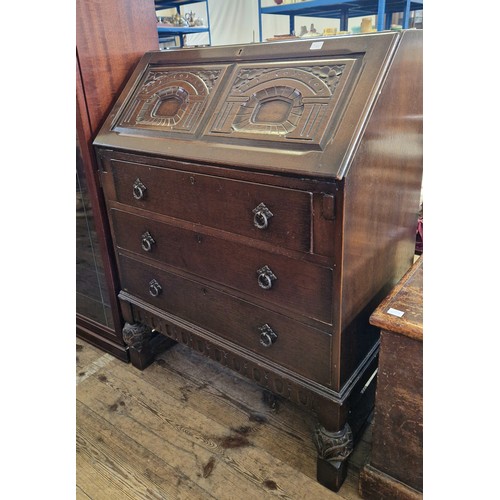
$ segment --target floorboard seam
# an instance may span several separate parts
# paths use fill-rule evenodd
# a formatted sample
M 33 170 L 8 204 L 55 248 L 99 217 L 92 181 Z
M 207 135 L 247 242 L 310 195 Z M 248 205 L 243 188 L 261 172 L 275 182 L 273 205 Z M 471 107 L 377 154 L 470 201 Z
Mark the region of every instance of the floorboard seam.
M 92 362 L 92 363 L 85 367 L 80 371 L 81 375 L 77 375 L 76 382 L 76 387 L 82 382 L 108 364 L 112 361 L 116 359 L 115 357 L 109 354 L 104 354 L 96 360 Z

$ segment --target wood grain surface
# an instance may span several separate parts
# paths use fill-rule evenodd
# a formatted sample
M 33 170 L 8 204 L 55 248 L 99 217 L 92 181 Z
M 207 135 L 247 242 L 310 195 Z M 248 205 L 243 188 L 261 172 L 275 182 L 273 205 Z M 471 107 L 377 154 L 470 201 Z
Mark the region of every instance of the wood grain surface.
M 285 499 L 360 499 L 357 489 L 359 468 L 364 464 L 369 446 L 370 432 L 366 432 L 350 459 L 349 475 L 337 495 L 316 482 L 316 452 L 311 437 L 314 421 L 312 415 L 283 400 L 273 397 L 248 380 L 180 345 L 174 347 L 158 357 L 148 369 L 142 372 L 107 355 L 78 338 L 77 343 L 77 452 L 76 498 L 98 500 L 131 499 L 202 499 L 233 500 L 236 495 L 247 500 L 279 497 Z
M 418 259 L 388 296 L 374 312 L 370 318 L 370 323 L 382 329 L 410 337 L 416 340 L 423 341 L 423 254 Z M 395 312 L 404 313 L 400 316 L 393 313 Z
M 423 285 L 423 257 L 420 257 L 393 290 L 372 315 L 372 320 L 382 328 L 371 456 L 368 465 L 364 468 L 360 477 L 360 487 L 364 497 L 372 499 L 393 498 L 410 499 L 421 498 L 423 489 L 423 328 L 422 317 L 423 303 L 422 299 Z M 404 313 L 402 317 L 391 315 L 391 309 Z

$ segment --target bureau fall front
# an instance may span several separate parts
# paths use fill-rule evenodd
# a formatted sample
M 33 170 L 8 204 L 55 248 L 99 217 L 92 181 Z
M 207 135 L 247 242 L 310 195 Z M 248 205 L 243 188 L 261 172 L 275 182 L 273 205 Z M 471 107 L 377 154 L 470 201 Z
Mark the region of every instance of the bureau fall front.
M 312 434 L 318 450 L 318 481 L 337 491 L 346 475 L 346 460 L 374 402 L 379 334 L 369 323 L 369 316 L 413 262 L 422 171 L 422 31 L 412 30 L 299 41 L 149 52 L 143 56 L 94 142 L 117 261 L 120 286 L 119 298 L 126 323 L 122 332 L 134 364 L 143 370 L 152 360 L 155 350 L 179 341 L 248 377 L 275 394 L 310 409 L 318 418 Z

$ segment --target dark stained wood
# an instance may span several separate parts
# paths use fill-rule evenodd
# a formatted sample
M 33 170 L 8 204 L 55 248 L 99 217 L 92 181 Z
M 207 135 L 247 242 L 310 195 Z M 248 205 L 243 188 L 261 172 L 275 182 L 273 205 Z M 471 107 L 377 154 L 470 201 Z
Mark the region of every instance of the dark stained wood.
M 423 256 L 420 256 L 417 260 L 391 292 L 377 308 L 370 317 L 371 324 L 381 329 L 395 333 L 398 333 L 412 339 L 423 342 Z M 401 316 L 388 313 L 391 308 L 405 313 Z
M 102 257 L 104 276 L 109 294 L 108 298 L 112 314 L 114 329 L 110 328 L 103 324 L 95 324 L 91 318 L 87 318 L 81 314 L 77 321 L 77 334 L 94 343 L 98 343 L 101 347 L 110 352 L 120 353 L 120 358 L 124 353 L 121 338 L 121 319 L 115 291 L 119 288 L 116 266 L 113 255 L 109 224 L 106 214 L 104 197 L 99 185 L 99 179 L 96 172 L 95 158 L 91 145 L 91 141 L 96 132 L 91 126 L 87 111 L 86 94 L 82 80 L 82 74 L 77 64 L 76 118 L 77 146 L 80 152 L 90 200 L 92 208 L 92 215 L 101 257 Z
M 157 308 L 216 334 L 260 356 L 283 365 L 329 386 L 330 367 L 327 359 L 321 359 L 321 353 L 330 349 L 331 336 L 320 331 L 292 321 L 287 317 L 236 299 L 211 287 L 161 270 L 121 255 L 119 260 L 123 290 Z M 260 328 L 268 324 L 278 336 L 276 343 L 268 347 L 262 346 Z M 157 280 L 162 289 L 157 298 L 150 295 L 150 280 Z M 305 359 L 302 352 L 307 345 L 308 355 Z
M 319 51 L 311 51 L 311 41 L 148 53 L 142 58 L 95 141 L 120 270 L 122 311 L 128 322 L 141 323 L 249 377 L 267 389 L 314 412 L 317 419 L 318 481 L 332 489 L 340 488 L 346 474 L 346 462 L 373 407 L 380 329 L 368 323 L 371 313 L 412 263 L 421 179 L 422 146 L 421 31 L 406 31 L 327 39 Z M 260 265 L 272 283 L 271 291 L 256 291 L 256 270 Z M 144 234 L 146 239 L 147 253 L 139 248 Z
M 194 226 L 194 230 L 186 230 L 176 226 L 159 223 L 147 217 L 139 217 L 123 211 L 112 209 L 111 214 L 117 247 L 127 250 L 161 263 L 176 267 L 193 274 L 237 290 L 244 290 L 259 300 L 261 304 L 267 307 L 296 309 L 302 314 L 331 324 L 332 290 L 332 270 L 307 263 L 262 250 L 257 254 L 252 247 L 228 241 L 222 237 L 218 238 L 205 234 L 200 226 Z M 267 265 L 277 279 L 271 281 L 271 288 L 265 289 L 260 286 L 258 281 L 259 273 Z M 326 292 L 320 297 L 316 296 L 315 291 L 319 287 Z M 153 244 L 146 236 L 145 251 L 142 240 L 145 234 L 152 238 Z
M 348 378 L 363 356 L 365 350 L 377 340 L 378 332 L 376 328 L 366 329 L 370 315 L 411 266 L 413 261 L 421 185 L 422 165 L 422 71 L 421 31 L 411 30 L 404 33 L 393 62 L 348 174 L 345 179 L 343 216 L 344 263 L 342 277 L 342 331 L 340 351 L 347 353 L 341 356 L 344 361 L 340 378 L 342 384 Z M 359 343 L 363 337 L 364 346 Z M 362 337 L 358 333 L 363 330 Z
M 310 243 L 311 194 L 307 192 L 266 186 L 253 183 L 246 183 L 206 175 L 152 167 L 144 164 L 112 161 L 111 165 L 117 197 L 116 201 L 132 206 L 167 215 L 194 223 L 262 240 L 296 250 L 309 251 Z M 258 229 L 254 224 L 254 211 L 262 202 L 272 212 L 266 229 Z M 145 187 L 143 199 L 136 199 L 133 195 L 133 186 L 138 178 Z
M 77 318 L 77 334 L 105 350 L 125 360 L 129 359 L 121 337 L 122 320 L 116 296 L 119 289 L 119 284 L 104 199 L 97 172 L 92 142 L 126 80 L 144 51 L 157 49 L 158 44 L 154 5 L 154 0 L 145 0 L 137 3 L 132 0 L 107 0 L 103 2 L 96 2 L 88 0 L 76 0 L 76 93 L 77 141 L 82 160 L 89 193 L 99 249 L 103 262 L 104 278 L 106 282 L 114 328 L 92 322 L 90 318 L 83 316 Z
M 129 348 L 130 359 L 134 366 L 142 370 L 148 367 L 154 360 L 157 354 L 174 345 L 176 343 L 162 335 L 158 334 L 158 332 L 154 332 L 144 324 L 140 323 L 125 323 L 123 330 L 123 339 Z
M 128 362 L 129 358 L 128 353 L 124 345 L 123 346 L 116 342 L 116 331 L 90 320 L 86 317 L 78 314 L 76 316 L 76 335 L 81 338 L 107 352 L 111 353 L 115 356 L 123 361 Z
M 377 500 L 393 499 L 404 500 L 419 500 L 423 498 L 422 494 L 404 484 L 368 465 L 360 471 L 360 493 L 363 498 Z
M 332 37 L 322 41 L 322 50 L 311 50 L 312 41 L 301 41 L 187 49 L 169 51 L 167 60 L 161 52 L 147 53 L 120 96 L 97 141 L 100 146 L 148 153 L 183 160 L 188 156 L 191 162 L 238 166 L 248 169 L 342 178 L 348 170 L 356 145 L 353 139 L 362 133 L 381 84 L 401 38 L 399 33 L 385 32 L 367 36 L 349 37 Z M 151 125 L 137 120 L 127 121 L 137 108 L 142 108 L 147 102 L 150 88 L 161 78 L 165 78 L 165 88 L 178 86 L 179 76 L 171 86 L 172 75 L 181 72 L 189 83 L 202 81 L 209 88 L 215 102 L 214 108 L 208 107 L 202 117 L 186 112 L 175 124 L 163 126 L 158 123 Z M 255 123 L 255 118 L 239 121 L 237 104 L 246 103 L 240 111 L 258 108 L 253 96 L 261 103 L 270 101 L 279 104 L 285 98 L 294 101 L 293 89 L 298 89 L 303 97 L 299 120 L 295 122 L 293 113 L 281 122 L 269 124 Z M 229 61 L 233 63 L 230 73 L 217 73 L 218 68 Z M 198 120 L 194 129 L 181 128 L 183 124 L 188 127 L 193 119 Z M 296 127 L 288 133 L 282 128 L 290 123 Z M 282 94 L 284 88 L 291 89 L 289 96 Z M 214 79 L 221 82 L 220 90 L 214 84 Z M 186 60 L 192 63 L 186 72 Z M 168 137 L 168 141 L 150 139 Z M 270 90 L 267 95 L 261 92 L 264 88 Z M 158 93 L 154 100 L 163 98 Z
M 99 147 L 95 149 L 100 161 L 100 172 L 102 179 L 110 171 L 111 161 L 115 160 L 134 163 L 138 163 L 191 173 L 196 173 L 229 179 L 239 180 L 251 183 L 255 182 L 267 186 L 274 186 L 303 191 L 311 191 L 319 193 L 338 193 L 337 180 L 331 177 L 320 177 L 284 176 L 278 171 L 257 171 L 244 169 L 236 162 L 230 165 L 200 162 L 194 163 L 161 156 L 147 156 L 127 151 Z M 116 195 L 112 189 L 107 196 L 116 201 Z M 113 180 L 107 182 L 112 186 Z M 135 72 L 139 72 L 140 64 Z
M 402 490 L 401 498 L 415 498 L 423 492 L 423 309 L 422 291 L 423 287 L 423 257 L 420 257 L 395 288 L 376 310 L 371 318 L 372 323 L 382 328 L 380 354 L 380 360 L 373 432 L 373 443 L 369 465 L 360 478 L 360 488 L 366 498 L 387 498 L 387 492 Z M 392 313 L 403 314 L 400 318 Z

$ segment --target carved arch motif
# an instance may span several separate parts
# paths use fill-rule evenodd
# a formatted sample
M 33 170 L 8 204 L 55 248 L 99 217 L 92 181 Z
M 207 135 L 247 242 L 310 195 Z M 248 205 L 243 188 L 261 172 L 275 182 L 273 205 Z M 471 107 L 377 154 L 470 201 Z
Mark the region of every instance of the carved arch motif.
M 276 86 L 263 89 L 251 95 L 248 101 L 242 105 L 236 115 L 232 126 L 234 130 L 249 132 L 284 135 L 295 129 L 304 110 L 304 105 L 302 101 L 302 94 L 294 88 L 286 86 Z
M 236 73 L 222 104 L 217 111 L 209 133 L 237 138 L 243 138 L 249 134 L 258 135 L 263 139 L 310 141 L 319 145 L 325 127 L 329 122 L 338 100 L 338 89 L 343 79 L 346 67 L 353 64 L 347 63 L 324 64 L 271 67 L 267 66 L 259 67 L 241 65 Z
M 116 128 L 134 128 L 156 130 L 194 133 L 199 125 L 205 110 L 210 100 L 213 89 L 217 85 L 222 69 L 215 68 L 211 70 L 198 70 L 193 68 L 183 69 L 167 69 L 156 68 L 150 70 L 144 78 L 120 117 Z
M 152 125 L 162 127 L 173 127 L 181 121 L 189 105 L 189 94 L 185 89 L 179 86 L 172 86 L 162 90 L 152 95 L 144 104 L 137 116 L 136 123 L 143 125 Z

